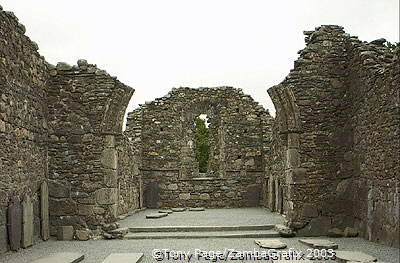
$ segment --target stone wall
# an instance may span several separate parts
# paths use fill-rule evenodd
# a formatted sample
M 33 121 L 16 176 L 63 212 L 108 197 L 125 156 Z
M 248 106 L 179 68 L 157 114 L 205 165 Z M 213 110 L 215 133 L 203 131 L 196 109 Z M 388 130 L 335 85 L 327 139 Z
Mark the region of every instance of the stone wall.
M 12 12 L 4 12 L 0 6 L 0 146 L 0 253 L 9 250 L 8 238 L 9 234 L 6 225 L 11 223 L 7 219 L 7 208 L 11 203 L 12 198 L 17 206 L 24 205 L 24 219 L 26 219 L 28 207 L 33 207 L 33 217 L 29 216 L 29 222 L 24 220 L 24 227 L 22 233 L 29 239 L 22 242 L 23 247 L 29 246 L 40 238 L 41 226 L 41 218 L 40 201 L 42 197 L 40 193 L 40 188 L 47 176 L 47 119 L 46 88 L 47 70 L 44 60 L 37 51 L 37 45 L 24 35 L 25 27 L 20 24 Z M 25 227 L 29 227 L 28 231 L 34 231 L 28 235 Z M 23 226 L 19 223 L 19 230 Z
M 365 43 L 345 33 L 340 26 L 322 26 L 313 31 L 305 32 L 307 47 L 299 52 L 300 56 L 293 69 L 283 82 L 268 91 L 273 100 L 277 110 L 277 115 L 273 133 L 274 149 L 271 159 L 280 160 L 281 165 L 273 166 L 270 172 L 270 179 L 273 183 L 268 194 L 268 206 L 288 215 L 288 224 L 303 235 L 324 235 L 331 228 L 357 227 L 363 237 L 387 244 L 398 246 L 399 216 L 398 212 L 399 196 L 398 186 L 399 176 L 398 151 L 399 147 L 398 86 L 399 77 L 398 60 L 388 48 L 383 46 L 385 40 L 381 40 Z
M 248 192 L 263 184 L 265 168 L 265 153 L 270 147 L 264 147 L 263 132 L 270 127 L 272 119 L 264 109 L 240 90 L 229 87 L 219 88 L 204 88 L 196 89 L 184 88 L 174 89 L 166 96 L 141 106 L 137 111 L 128 115 L 127 132 L 129 137 L 140 149 L 142 177 L 146 187 L 152 182 L 157 182 L 158 186 L 151 192 L 159 192 L 157 207 L 181 205 L 186 206 L 246 206 Z M 199 174 L 198 165 L 194 155 L 194 146 L 195 118 L 202 114 L 206 114 L 209 122 L 210 146 L 210 153 L 207 174 Z
M 51 69 L 48 96 L 49 118 L 49 175 L 50 197 L 50 217 L 53 234 L 59 226 L 73 225 L 75 229 L 84 229 L 97 230 L 102 224 L 114 221 L 118 215 L 118 211 L 123 212 L 131 209 L 138 201 L 131 199 L 135 193 L 128 194 L 125 192 L 136 185 L 133 174 L 128 174 L 127 170 L 133 168 L 133 164 L 128 164 L 130 159 L 126 156 L 131 148 L 128 141 L 122 134 L 122 125 L 126 107 L 134 90 L 122 84 L 114 77 L 109 76 L 105 71 L 99 69 L 94 65 L 89 64 L 84 60 L 79 60 L 77 66 L 72 67 L 64 63 L 59 63 L 56 68 Z M 120 168 L 119 159 L 124 166 Z M 126 143 L 123 147 L 120 142 Z

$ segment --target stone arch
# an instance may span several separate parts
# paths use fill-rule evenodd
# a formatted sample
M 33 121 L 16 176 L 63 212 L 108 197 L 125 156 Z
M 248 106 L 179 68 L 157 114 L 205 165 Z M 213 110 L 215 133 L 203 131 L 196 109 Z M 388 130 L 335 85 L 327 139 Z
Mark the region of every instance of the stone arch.
M 193 177 L 197 177 L 199 176 L 197 163 L 194 156 L 193 141 L 194 143 L 193 133 L 195 130 L 194 123 L 196 118 L 201 114 L 205 114 L 208 116 L 210 124 L 209 130 L 210 134 L 210 151 L 208 169 L 206 174 L 210 177 L 218 176 L 223 177 L 223 162 L 220 158 L 218 163 L 215 163 L 215 154 L 220 154 L 219 158 L 223 156 L 223 150 L 220 144 L 221 136 L 223 136 L 223 132 L 220 127 L 222 123 L 220 111 L 221 106 L 223 106 L 224 102 L 220 100 L 201 97 L 188 104 L 183 106 L 181 112 L 181 133 L 182 137 L 181 164 L 181 178 Z
M 299 109 L 296 103 L 296 98 L 291 85 L 277 85 L 268 90 L 269 93 L 276 108 L 276 121 L 279 125 L 276 132 L 278 133 L 283 147 L 283 168 L 284 174 L 276 176 L 270 176 L 269 181 L 269 192 L 269 207 L 273 210 L 282 213 L 289 214 L 289 219 L 292 214 L 295 200 L 294 195 L 296 187 L 299 183 L 303 183 L 305 175 L 305 171 L 300 166 L 300 155 L 299 150 L 300 146 L 299 135 L 301 133 Z

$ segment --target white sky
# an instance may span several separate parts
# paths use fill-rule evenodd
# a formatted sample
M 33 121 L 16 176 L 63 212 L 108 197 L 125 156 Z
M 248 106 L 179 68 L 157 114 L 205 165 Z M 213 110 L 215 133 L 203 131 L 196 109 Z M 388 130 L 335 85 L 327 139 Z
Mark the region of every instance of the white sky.
M 140 103 L 164 96 L 173 87 L 187 86 L 195 88 L 199 87 L 232 86 L 242 89 L 274 114 L 275 110 L 267 94 L 268 88 L 281 82 L 293 66 L 294 60 L 298 57 L 297 51 L 305 47 L 302 30 L 311 30 L 322 24 L 337 24 L 345 27 L 346 32 L 368 41 L 383 37 L 392 42 L 399 42 L 399 0 L 283 0 L 267 1 L 245 0 L 241 1 L 229 0 L 146 0 L 134 1 L 70 0 L 66 1 L 48 0 L 2 0 L 1 4 L 5 10 L 13 11 L 27 29 L 27 35 L 39 45 L 41 54 L 52 64 L 62 61 L 74 65 L 78 59 L 83 58 L 105 70 L 136 90 L 127 110 L 132 110 Z

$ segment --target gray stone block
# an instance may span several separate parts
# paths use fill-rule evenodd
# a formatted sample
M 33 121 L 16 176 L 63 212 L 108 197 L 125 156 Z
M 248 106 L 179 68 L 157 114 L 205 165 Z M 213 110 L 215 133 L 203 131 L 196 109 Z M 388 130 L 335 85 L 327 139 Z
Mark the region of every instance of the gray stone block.
M 86 229 L 82 229 L 84 230 L 76 230 L 75 233 L 75 238 L 80 241 L 86 241 L 90 239 L 91 235 L 91 231 Z
M 174 212 L 182 212 L 186 211 L 186 208 L 172 208 L 170 209 Z
M 73 253 L 65 252 L 63 253 L 57 253 L 42 257 L 33 261 L 32 263 L 75 263 L 80 262 L 84 259 L 84 255 L 79 253 Z
M 22 234 L 21 247 L 26 248 L 32 245 L 33 245 L 34 220 L 33 213 L 33 204 L 31 198 L 27 195 L 22 203 Z
M 143 257 L 143 253 L 113 253 L 109 255 L 102 263 L 135 263 L 139 262 L 142 258 Z
M 103 150 L 101 158 L 101 162 L 105 168 L 107 168 L 116 170 L 117 168 L 118 163 L 117 152 L 115 149 L 111 148 L 107 148 Z
M 61 226 L 57 228 L 57 239 L 61 241 L 69 241 L 73 240 L 74 236 L 74 230 L 73 226 Z
M 161 213 L 165 213 L 169 214 L 173 213 L 173 211 L 169 209 L 162 209 L 157 212 Z
M 156 219 L 161 218 L 169 215 L 167 214 L 169 213 L 152 213 L 154 214 L 150 214 L 146 215 L 146 218 L 149 219 Z
M 343 263 L 351 261 L 358 262 L 373 262 L 377 261 L 377 258 L 359 251 L 352 251 L 336 250 L 336 259 L 338 263 Z
M 189 211 L 205 211 L 205 208 L 203 207 L 197 207 L 193 208 L 189 208 Z
M 40 221 L 41 219 L 41 235 L 43 240 L 48 240 L 49 238 L 49 195 L 47 182 L 43 182 L 41 186 L 41 190 L 40 203 L 41 207 L 40 211 L 41 215 Z
M 255 240 L 255 243 L 261 247 L 261 248 L 278 249 L 282 249 L 287 247 L 287 245 L 279 240 L 280 239 L 264 239 L 262 240 Z
M 313 248 L 320 249 L 336 249 L 338 248 L 338 244 L 335 243 L 328 240 L 322 239 L 300 239 L 299 242 L 307 245 Z

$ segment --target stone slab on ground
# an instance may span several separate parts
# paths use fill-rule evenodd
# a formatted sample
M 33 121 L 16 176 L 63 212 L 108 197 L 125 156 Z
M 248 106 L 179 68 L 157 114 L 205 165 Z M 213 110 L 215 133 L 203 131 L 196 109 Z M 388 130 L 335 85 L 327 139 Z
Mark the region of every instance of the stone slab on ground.
M 173 211 L 169 209 L 162 209 L 157 212 L 161 213 L 165 213 L 169 214 L 173 213 Z
M 205 211 L 205 208 L 203 207 L 197 207 L 193 208 L 189 208 L 189 211 Z
M 42 183 L 41 188 L 40 202 L 41 210 L 40 208 L 41 214 L 41 235 L 43 240 L 48 240 L 49 238 L 49 200 L 48 185 L 46 181 Z
M 335 243 L 328 240 L 322 239 L 299 239 L 299 242 L 307 245 L 313 248 L 320 249 L 336 249 L 338 248 L 338 244 Z
M 143 257 L 143 253 L 113 253 L 109 255 L 102 263 L 135 263 L 139 262 L 142 258 Z
M 261 247 L 262 248 L 278 249 L 282 249 L 287 247 L 287 245 L 279 240 L 280 239 L 263 239 L 261 240 L 255 240 L 255 243 Z
M 352 251 L 336 250 L 336 258 L 337 262 L 341 263 L 350 262 L 348 261 L 359 262 L 373 262 L 377 261 L 377 258 L 375 257 L 359 251 Z
M 149 219 L 156 219 L 168 216 L 168 213 L 152 213 L 154 214 L 150 214 L 146 215 L 146 218 Z
M 182 212 L 186 211 L 186 208 L 172 208 L 170 209 L 174 212 Z
M 22 231 L 21 225 L 22 227 L 22 210 L 21 205 L 18 198 L 14 196 L 12 198 L 10 206 L 8 207 L 7 218 L 8 225 L 7 226 L 10 245 L 10 249 L 14 251 L 17 251 L 20 247 L 21 245 Z
M 42 257 L 33 261 L 32 263 L 75 263 L 80 262 L 84 259 L 84 255 L 79 253 L 56 253 L 54 254 Z
M 24 199 L 22 203 L 22 234 L 21 247 L 26 248 L 33 245 L 34 220 L 33 211 L 33 203 L 31 197 L 27 195 Z

